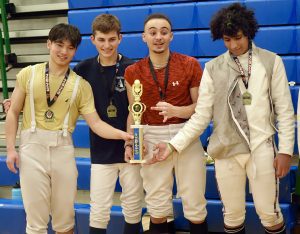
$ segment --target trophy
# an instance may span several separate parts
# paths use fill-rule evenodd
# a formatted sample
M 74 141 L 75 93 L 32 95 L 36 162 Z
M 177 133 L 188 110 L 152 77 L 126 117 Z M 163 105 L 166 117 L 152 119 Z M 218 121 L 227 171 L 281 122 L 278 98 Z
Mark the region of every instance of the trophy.
M 145 104 L 141 102 L 141 98 L 143 91 L 143 87 L 139 80 L 135 80 L 132 86 L 132 93 L 134 98 L 134 102 L 133 103 L 129 108 L 134 120 L 134 125 L 130 125 L 133 130 L 133 134 L 134 136 L 132 148 L 133 150 L 133 160 L 130 160 L 130 163 L 143 163 L 147 161 L 145 159 L 144 161 L 143 152 L 143 125 L 141 125 L 141 121 L 142 115 L 146 108 Z

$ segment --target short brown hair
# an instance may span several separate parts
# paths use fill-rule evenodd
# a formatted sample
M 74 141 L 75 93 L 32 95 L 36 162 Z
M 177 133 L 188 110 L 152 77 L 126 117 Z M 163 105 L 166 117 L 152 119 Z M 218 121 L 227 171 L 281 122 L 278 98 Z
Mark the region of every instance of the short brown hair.
M 111 14 L 100 14 L 102 15 L 98 15 L 93 21 L 92 26 L 92 32 L 94 36 L 97 30 L 103 33 L 108 33 L 112 31 L 114 31 L 118 33 L 116 34 L 120 34 L 121 28 L 121 24 L 118 18 L 115 16 Z
M 162 19 L 166 20 L 170 25 L 172 29 L 172 24 L 170 19 L 168 18 L 169 17 L 161 13 L 154 13 L 152 14 L 151 14 L 145 19 L 144 24 L 144 28 L 148 22 L 149 21 L 153 19 Z

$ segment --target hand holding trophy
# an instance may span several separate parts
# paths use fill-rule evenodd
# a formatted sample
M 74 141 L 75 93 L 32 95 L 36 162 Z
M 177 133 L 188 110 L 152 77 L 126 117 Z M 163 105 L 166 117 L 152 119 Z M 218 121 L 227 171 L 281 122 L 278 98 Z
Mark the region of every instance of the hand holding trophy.
M 139 80 L 135 80 L 132 86 L 132 93 L 134 98 L 134 102 L 133 103 L 129 108 L 134 120 L 134 125 L 130 125 L 133 130 L 134 139 L 133 140 L 133 159 L 129 161 L 131 162 L 129 163 L 145 163 L 146 161 L 143 156 L 143 125 L 141 125 L 141 121 L 142 115 L 146 108 L 145 104 L 141 102 L 141 98 L 143 91 L 143 87 Z

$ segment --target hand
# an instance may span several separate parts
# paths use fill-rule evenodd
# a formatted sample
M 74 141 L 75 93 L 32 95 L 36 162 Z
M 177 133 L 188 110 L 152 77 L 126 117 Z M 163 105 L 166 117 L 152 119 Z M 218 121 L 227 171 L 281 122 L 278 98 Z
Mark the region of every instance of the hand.
M 163 118 L 163 122 L 166 122 L 169 118 L 176 117 L 176 111 L 175 106 L 172 105 L 166 102 L 158 102 L 155 107 L 151 107 L 151 110 L 154 110 L 159 111 L 159 115 L 163 115 L 164 119 Z
M 5 99 L 3 102 L 4 110 L 6 114 L 10 108 L 11 104 L 11 99 Z
M 129 133 L 122 131 L 121 134 L 121 138 L 125 141 L 129 141 L 134 139 L 134 136 L 130 133 Z
M 125 148 L 124 157 L 124 162 L 125 160 L 128 164 L 133 158 L 133 154 L 132 147 L 131 145 L 127 145 Z
M 133 160 L 133 154 L 132 143 L 129 143 L 129 144 L 125 146 L 124 160 L 128 163 L 131 161 L 129 160 Z M 148 149 L 146 145 L 144 143 L 143 148 L 143 155 L 146 155 L 148 153 Z
M 275 157 L 274 161 L 274 165 L 276 176 L 277 178 L 281 178 L 285 177 L 288 173 L 290 169 L 291 161 L 291 156 L 287 154 L 279 154 Z
M 156 145 L 155 145 L 153 149 L 154 152 L 153 157 L 156 158 L 157 161 L 162 161 L 166 160 L 168 156 L 172 153 L 172 150 L 169 146 L 168 148 L 168 143 L 160 143 Z
M 18 172 L 17 169 L 18 167 L 19 169 L 19 156 L 17 152 L 15 151 L 17 150 L 11 150 L 13 151 L 8 151 L 7 153 L 7 157 L 6 162 L 8 169 L 12 172 L 16 174 Z

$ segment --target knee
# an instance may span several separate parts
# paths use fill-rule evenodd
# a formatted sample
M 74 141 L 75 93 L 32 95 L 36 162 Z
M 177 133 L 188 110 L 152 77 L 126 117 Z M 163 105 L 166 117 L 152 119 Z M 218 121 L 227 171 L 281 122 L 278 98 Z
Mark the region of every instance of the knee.
M 245 218 L 245 209 L 233 209 L 235 210 L 225 211 L 224 214 L 224 220 L 225 226 L 232 227 L 237 227 L 243 225 Z
M 279 228 L 279 227 L 283 226 L 284 222 L 283 217 L 281 213 L 282 212 L 277 213 L 275 212 L 269 213 L 263 212 L 265 213 L 258 213 L 259 216 L 262 224 L 266 229 L 270 229 L 270 230 Z

